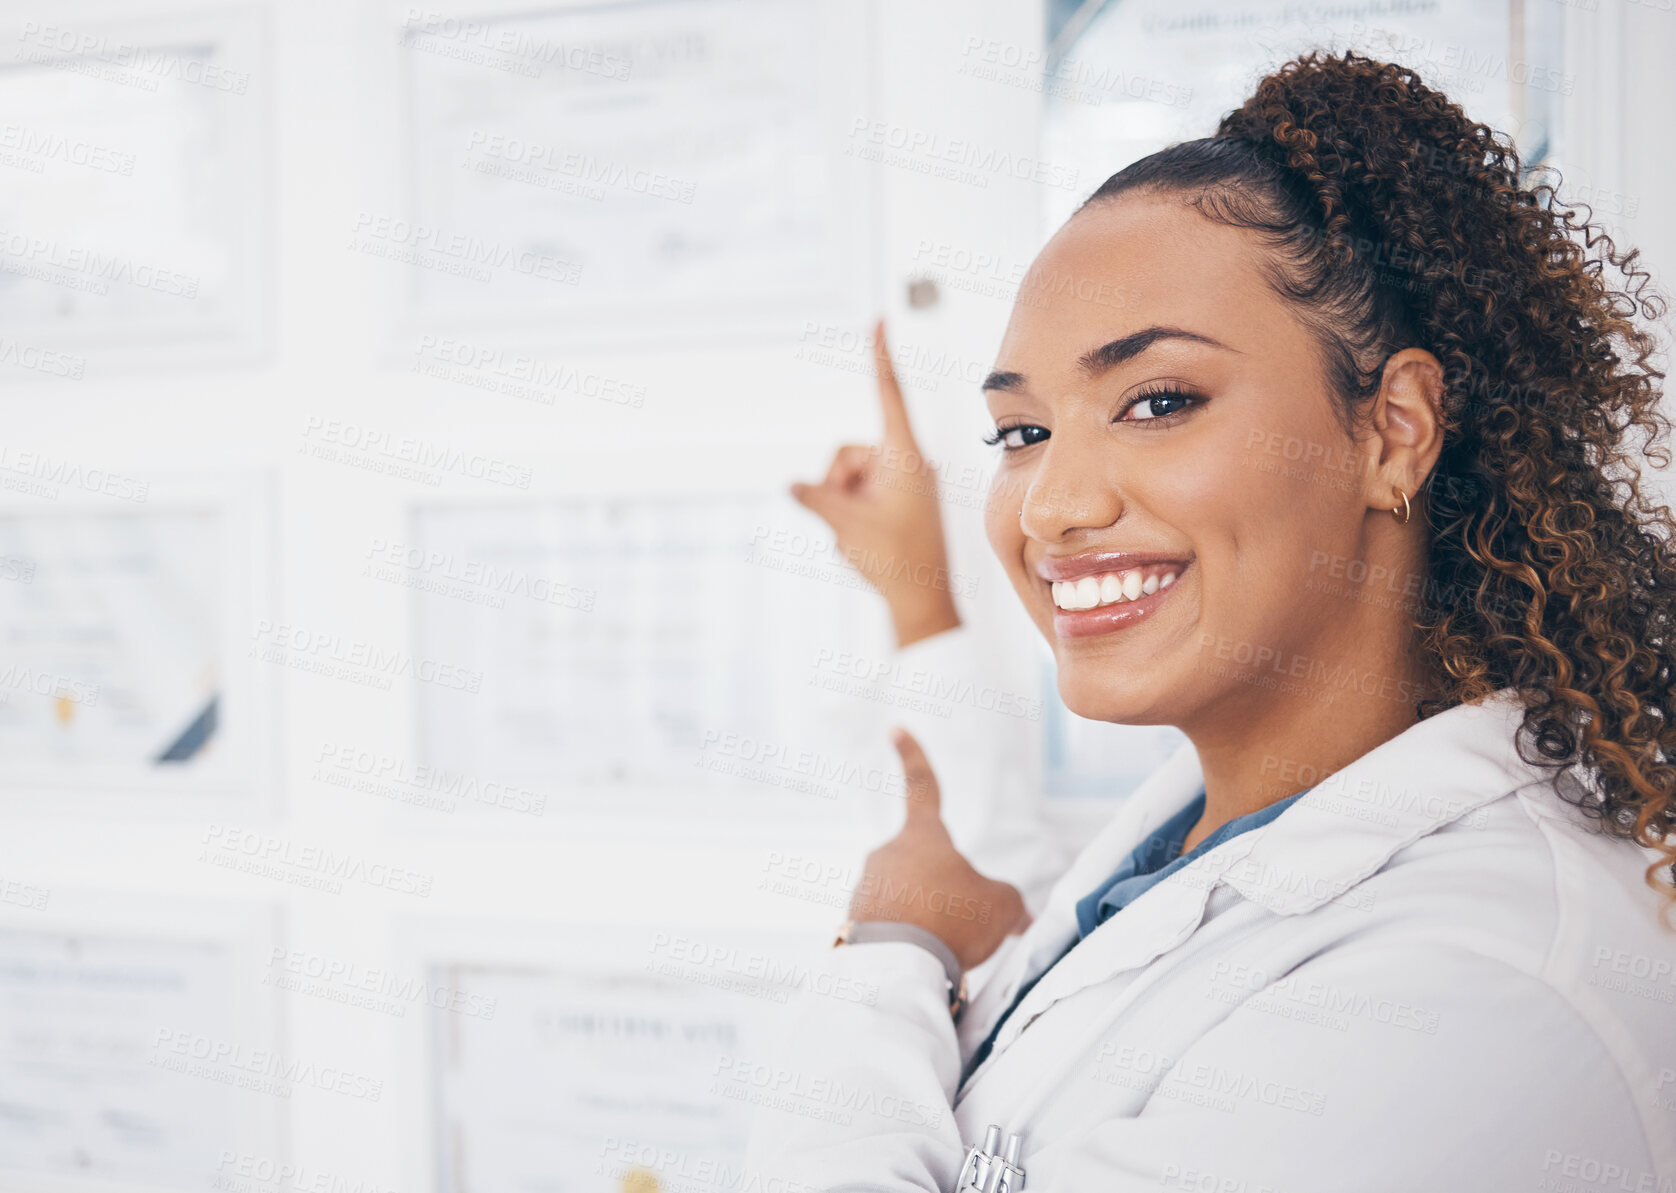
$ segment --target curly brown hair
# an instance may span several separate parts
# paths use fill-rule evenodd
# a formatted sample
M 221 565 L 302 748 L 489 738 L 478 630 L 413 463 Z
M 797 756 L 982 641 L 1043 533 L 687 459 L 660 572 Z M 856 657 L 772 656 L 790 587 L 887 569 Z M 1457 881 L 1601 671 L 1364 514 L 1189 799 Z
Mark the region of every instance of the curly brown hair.
M 1515 147 L 1405 68 L 1361 56 L 1313 51 L 1261 79 L 1250 99 L 1223 118 L 1214 136 L 1171 146 L 1112 175 L 1087 204 L 1137 190 L 1180 194 L 1211 219 L 1259 232 L 1269 249 L 1268 277 L 1314 332 L 1347 435 L 1378 389 L 1384 361 L 1402 347 L 1424 346 L 1444 364 L 1443 449 L 1418 502 L 1430 532 L 1427 586 L 1412 623 L 1437 678 L 1415 710 L 1421 718 L 1510 686 L 1525 704 L 1520 750 L 1530 763 L 1577 773 L 1575 802 L 1610 831 L 1656 853 L 1644 880 L 1676 903 L 1676 726 L 1671 715 L 1676 674 L 1676 526 L 1668 505 L 1650 505 L 1642 492 L 1639 456 L 1669 464 L 1653 323 L 1667 310 L 1633 249 L 1622 253 L 1600 227 L 1523 168 Z

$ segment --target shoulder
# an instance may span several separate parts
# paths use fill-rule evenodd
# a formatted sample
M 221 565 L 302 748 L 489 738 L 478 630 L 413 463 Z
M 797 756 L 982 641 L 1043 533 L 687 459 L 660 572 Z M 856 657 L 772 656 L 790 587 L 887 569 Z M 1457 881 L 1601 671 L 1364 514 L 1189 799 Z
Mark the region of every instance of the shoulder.
M 1635 947 L 1676 964 L 1676 915 L 1667 916 L 1668 898 L 1645 883 L 1646 870 L 1657 855 L 1625 838 L 1607 833 L 1549 781 L 1515 788 L 1395 851 L 1382 868 L 1362 882 L 1364 906 L 1386 908 L 1385 929 L 1420 928 L 1429 937 L 1496 958 L 1561 987 L 1603 947 Z
M 1665 897 L 1644 882 L 1653 852 L 1604 831 L 1549 781 L 1518 788 L 1401 849 L 1361 885 L 1362 930 L 1345 936 L 1299 975 L 1407 999 L 1416 1008 L 1406 1016 L 1429 1039 L 1447 1038 L 1430 1062 L 1448 1067 L 1456 1062 L 1494 1065 L 1511 1087 L 1523 1079 L 1551 1085 L 1562 1072 L 1622 1104 L 1646 1141 L 1676 1140 L 1676 1002 L 1676 932 L 1664 921 Z
M 1365 1172 L 1370 1152 L 1379 1155 L 1382 1172 L 1459 1188 L 1542 1188 L 1543 1175 L 1559 1176 L 1571 1156 L 1614 1164 L 1620 1172 L 1664 1174 L 1669 1158 L 1660 1155 L 1660 1139 L 1672 1135 L 1673 1116 L 1660 1107 L 1651 1084 L 1639 1084 L 1580 1010 L 1549 983 L 1474 949 L 1416 937 L 1389 939 L 1376 934 L 1341 939 L 1247 999 L 1194 1047 L 1171 1072 L 1177 1082 L 1206 1084 L 1246 1074 L 1287 1094 L 1273 1109 L 1307 1111 L 1308 1118 L 1264 1110 L 1245 1115 L 1258 1143 L 1294 1138 L 1310 1147 L 1318 1171 Z

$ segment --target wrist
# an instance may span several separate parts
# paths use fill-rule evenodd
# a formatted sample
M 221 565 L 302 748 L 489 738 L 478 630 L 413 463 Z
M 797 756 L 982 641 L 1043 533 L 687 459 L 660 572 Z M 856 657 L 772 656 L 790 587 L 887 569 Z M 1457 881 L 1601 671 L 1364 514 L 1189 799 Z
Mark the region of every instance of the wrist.
M 928 929 L 898 921 L 875 921 L 850 919 L 838 929 L 834 946 L 878 942 L 901 942 L 914 944 L 934 956 L 942 965 L 947 983 L 950 1013 L 955 1015 L 964 1004 L 966 997 L 965 968 L 948 945 Z
M 890 605 L 893 625 L 898 650 L 946 630 L 958 627 L 961 623 L 952 595 L 946 592 L 937 592 L 929 596 L 922 594 L 918 599 L 911 601 L 892 599 Z

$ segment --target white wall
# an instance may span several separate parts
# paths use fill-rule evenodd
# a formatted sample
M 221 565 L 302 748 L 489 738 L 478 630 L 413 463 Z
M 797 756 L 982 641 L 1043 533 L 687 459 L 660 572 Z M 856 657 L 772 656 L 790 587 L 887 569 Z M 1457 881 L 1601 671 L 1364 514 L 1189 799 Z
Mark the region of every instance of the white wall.
M 879 429 L 868 378 L 799 362 L 794 340 L 725 340 L 675 350 L 630 344 L 610 352 L 568 350 L 566 361 L 646 387 L 642 410 L 581 401 L 568 408 L 531 406 L 416 377 L 388 357 L 388 271 L 343 247 L 358 212 L 389 200 L 395 123 L 388 50 L 400 11 L 326 0 L 299 0 L 259 10 L 266 31 L 253 69 L 266 87 L 262 236 L 274 267 L 262 324 L 269 351 L 230 368 L 182 363 L 66 384 L 15 382 L 0 391 L 8 437 L 33 449 L 162 478 L 183 471 L 272 478 L 276 575 L 265 617 L 400 646 L 411 642 L 412 603 L 403 589 L 361 578 L 369 543 L 408 535 L 407 507 L 424 489 L 298 453 L 308 415 L 343 418 L 531 464 L 539 493 L 735 487 L 778 492 L 790 478 L 820 476 L 836 443 L 871 440 Z M 143 896 L 271 906 L 280 944 L 376 966 L 400 959 L 417 919 L 480 919 L 535 938 L 562 924 L 642 933 L 659 926 L 706 932 L 784 929 L 818 937 L 838 918 L 832 908 L 758 892 L 766 851 L 784 848 L 851 865 L 888 825 L 888 807 L 859 805 L 851 821 L 813 826 L 793 819 L 736 833 L 705 818 L 597 820 L 573 829 L 552 812 L 536 830 L 502 824 L 470 830 L 355 797 L 310 778 L 322 744 L 351 738 L 371 749 L 416 756 L 414 691 L 378 692 L 285 667 L 277 673 L 279 761 L 272 808 L 251 823 L 294 842 L 326 842 L 435 877 L 424 901 L 375 890 L 324 896 L 201 862 L 207 816 L 92 815 L 70 798 L 56 815 L 9 815 L 0 836 L 0 877 L 53 891 L 53 906 L 4 921 L 46 929 L 79 921 L 83 895 L 115 906 Z M 1027 262 L 1040 243 L 1036 187 L 996 174 L 981 187 L 887 167 L 873 171 L 872 303 L 902 342 L 986 368 L 1008 315 L 1005 301 L 945 285 L 934 307 L 910 309 L 905 286 L 945 245 Z M 1676 14 L 1618 0 L 1599 0 L 1598 12 L 1569 14 L 1603 46 L 1577 66 L 1582 141 L 1567 146 L 1591 184 L 1638 198 L 1638 213 L 1621 227 L 1662 279 L 1676 269 L 1676 160 L 1669 119 L 1676 106 Z M 281 1001 L 279 1038 L 290 1051 L 388 1078 L 390 1095 L 373 1102 L 301 1090 L 281 1107 L 283 1153 L 324 1172 L 354 1174 L 405 1190 L 432 1187 L 424 1094 L 402 1083 L 422 1078 L 415 1023 L 302 997 Z M 1036 92 L 963 74 L 970 37 L 1038 48 L 1043 34 L 1037 5 L 1020 0 L 896 0 L 870 7 L 868 37 L 876 119 L 1034 154 L 1041 111 Z M 980 577 L 980 594 L 964 611 L 984 640 L 998 684 L 1035 692 L 1037 648 L 987 547 L 976 503 L 947 507 L 954 567 Z M 917 390 L 909 377 L 909 401 L 927 451 L 950 466 L 987 468 L 985 411 L 974 382 Z M 887 645 L 878 611 L 859 601 L 854 648 L 879 653 Z M 36 1178 L 0 1171 L 0 1188 L 39 1188 Z M 1014 749 L 1036 750 L 1029 723 L 1019 724 Z M 20 9 L 7 20 L 41 19 L 44 10 Z

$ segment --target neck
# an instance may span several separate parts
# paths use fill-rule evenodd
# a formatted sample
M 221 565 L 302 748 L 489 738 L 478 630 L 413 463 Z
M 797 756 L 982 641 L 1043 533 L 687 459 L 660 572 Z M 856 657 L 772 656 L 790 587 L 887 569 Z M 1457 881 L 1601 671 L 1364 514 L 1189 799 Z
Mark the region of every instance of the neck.
M 1206 810 L 1183 843 L 1183 854 L 1227 822 L 1311 788 L 1417 722 L 1415 705 L 1426 688 L 1426 670 L 1417 659 L 1398 650 L 1376 651 L 1372 659 L 1365 649 L 1332 658 L 1342 669 L 1325 668 L 1323 673 L 1370 677 L 1376 682 L 1338 687 L 1311 680 L 1281 681 L 1273 689 L 1246 682 L 1235 683 L 1222 701 L 1201 711 L 1194 724 L 1181 726 L 1195 748 L 1202 765 Z

